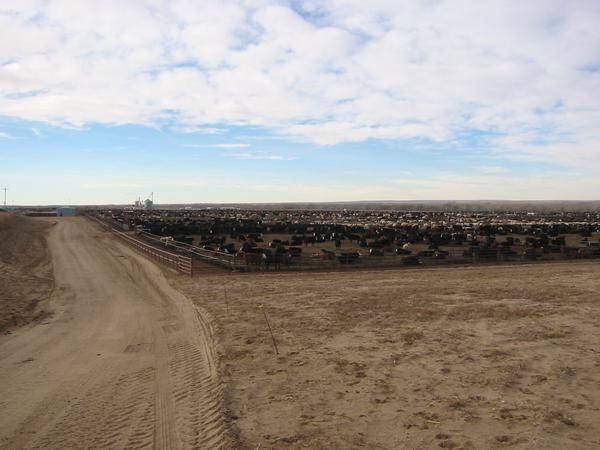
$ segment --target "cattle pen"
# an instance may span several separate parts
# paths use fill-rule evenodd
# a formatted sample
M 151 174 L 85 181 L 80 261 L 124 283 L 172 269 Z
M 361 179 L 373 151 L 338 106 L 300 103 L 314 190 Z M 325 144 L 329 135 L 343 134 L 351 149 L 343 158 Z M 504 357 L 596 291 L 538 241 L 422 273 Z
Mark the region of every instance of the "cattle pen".
M 537 249 L 526 247 L 517 253 L 508 246 L 502 246 L 497 248 L 474 246 L 451 246 L 434 250 L 414 246 L 412 252 L 401 248 L 392 249 L 388 248 L 373 250 L 366 254 L 358 248 L 351 248 L 338 252 L 306 244 L 302 247 L 290 247 L 287 252 L 280 252 L 266 248 L 243 248 L 233 253 L 200 247 L 170 236 L 161 236 L 139 228 L 131 229 L 111 216 L 92 214 L 87 214 L 128 244 L 152 258 L 189 275 L 202 272 L 208 266 L 218 267 L 229 271 L 246 272 L 298 271 L 332 271 L 354 269 L 378 269 L 406 267 L 453 267 L 469 265 L 514 264 L 571 259 L 598 258 L 598 251 L 557 252 L 549 253 Z
M 117 237 L 135 249 L 149 257 L 175 269 L 181 273 L 188 275 L 193 275 L 195 266 L 194 261 L 199 261 L 232 270 L 239 270 L 235 255 L 229 255 L 224 253 L 207 250 L 188 244 L 160 237 L 144 231 L 134 234 L 123 231 L 119 223 L 94 215 L 88 214 L 85 216 L 98 223 L 105 229 L 111 232 Z

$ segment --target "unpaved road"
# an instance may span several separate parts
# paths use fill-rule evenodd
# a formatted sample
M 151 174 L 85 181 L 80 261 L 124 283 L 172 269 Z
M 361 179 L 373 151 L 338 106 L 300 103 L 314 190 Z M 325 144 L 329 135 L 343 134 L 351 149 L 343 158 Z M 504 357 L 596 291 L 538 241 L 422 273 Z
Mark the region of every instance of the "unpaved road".
M 31 448 L 56 449 L 79 448 L 217 448 L 228 445 L 226 428 L 221 411 L 222 391 L 213 353 L 211 324 L 186 298 L 167 283 L 160 269 L 119 242 L 84 218 L 64 218 L 52 228 L 48 241 L 54 266 L 55 288 L 49 303 L 54 315 L 40 324 L 19 329 L 11 335 L 0 338 L 0 448 L 10 449 Z

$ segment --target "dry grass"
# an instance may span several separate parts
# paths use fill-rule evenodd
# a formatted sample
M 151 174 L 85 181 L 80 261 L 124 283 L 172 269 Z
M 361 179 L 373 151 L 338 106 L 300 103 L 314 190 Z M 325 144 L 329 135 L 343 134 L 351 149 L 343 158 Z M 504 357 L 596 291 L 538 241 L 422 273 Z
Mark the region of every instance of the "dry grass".
M 599 447 L 600 399 L 600 298 L 600 263 L 585 262 L 503 267 L 400 270 L 329 273 L 242 274 L 208 274 L 191 279 L 177 278 L 185 293 L 213 314 L 219 322 L 230 415 L 239 434 L 240 446 L 267 448 L 585 448 Z M 266 311 L 278 343 L 279 355 L 275 354 L 260 305 Z

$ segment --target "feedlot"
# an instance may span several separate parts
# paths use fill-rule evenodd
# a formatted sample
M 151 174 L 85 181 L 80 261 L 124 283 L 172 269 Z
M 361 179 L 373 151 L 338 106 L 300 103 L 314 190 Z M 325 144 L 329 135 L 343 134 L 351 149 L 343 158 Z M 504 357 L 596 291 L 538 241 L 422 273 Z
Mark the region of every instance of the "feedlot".
M 587 449 L 600 447 L 600 330 L 600 261 L 585 259 L 544 264 L 499 265 L 347 271 L 237 273 L 213 267 L 192 278 L 151 262 L 97 223 L 83 218 L 30 219 L 11 215 L 0 221 L 0 231 L 10 238 L 0 240 L 4 278 L 15 288 L 0 303 L 0 317 L 9 327 L 0 339 L 0 392 L 5 414 L 0 416 L 0 448 L 144 448 L 341 449 L 452 448 L 456 449 L 547 448 Z M 566 238 L 564 247 L 596 242 L 593 224 L 559 226 Z
M 600 258 L 600 215 L 595 213 L 477 213 L 361 211 L 292 211 L 284 210 L 262 211 L 224 208 L 196 210 L 105 210 L 90 212 L 117 228 L 167 247 L 174 244 L 193 245 L 196 250 L 224 260 L 229 267 L 240 270 L 339 269 L 352 267 L 425 266 L 568 259 Z

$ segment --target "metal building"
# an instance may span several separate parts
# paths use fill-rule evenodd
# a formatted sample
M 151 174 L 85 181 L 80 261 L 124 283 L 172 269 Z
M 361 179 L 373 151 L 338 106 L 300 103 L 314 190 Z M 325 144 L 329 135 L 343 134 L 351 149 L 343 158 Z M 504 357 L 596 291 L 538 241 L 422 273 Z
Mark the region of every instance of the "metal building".
M 76 209 L 72 207 L 58 207 L 56 211 L 56 215 L 60 217 L 68 217 L 75 216 L 76 214 Z

